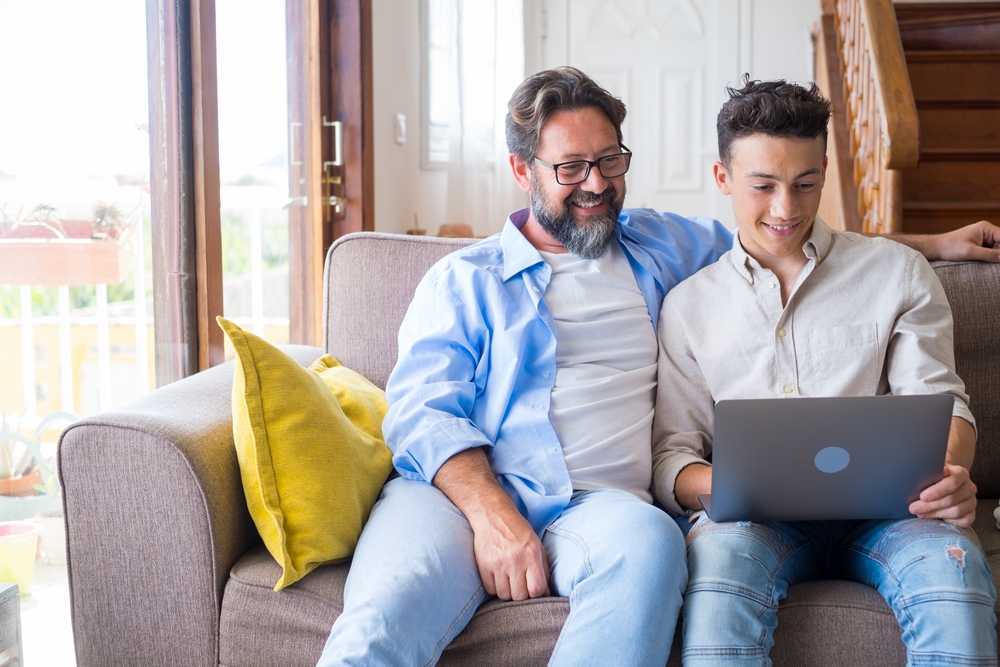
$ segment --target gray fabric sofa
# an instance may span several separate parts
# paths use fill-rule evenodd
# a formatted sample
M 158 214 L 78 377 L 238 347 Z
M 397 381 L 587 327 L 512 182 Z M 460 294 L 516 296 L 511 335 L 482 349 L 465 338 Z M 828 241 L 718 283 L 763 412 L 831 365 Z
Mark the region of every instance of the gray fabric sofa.
M 119 411 L 78 422 L 65 431 L 59 449 L 68 542 L 68 562 L 77 660 L 80 667 L 313 665 L 342 606 L 342 591 L 349 564 L 323 566 L 281 593 L 272 590 L 280 570 L 262 546 L 246 508 L 233 441 L 230 400 L 233 366 L 228 363 L 158 390 Z M 364 233 L 342 237 L 330 250 L 326 269 L 325 350 L 383 387 L 396 358 L 396 332 L 418 280 L 434 261 L 469 241 Z M 958 370 L 966 382 L 979 423 L 979 448 L 972 474 L 981 497 L 976 528 L 989 557 L 995 582 L 1000 571 L 1000 534 L 991 515 L 1000 494 L 1000 264 L 938 263 L 936 267 L 955 311 Z M 876 592 L 855 583 L 826 581 L 794 585 L 781 606 L 773 656 L 775 665 L 904 665 L 904 650 L 894 616 Z M 566 598 L 548 598 L 521 602 L 487 602 L 443 654 L 441 665 L 544 665 L 568 611 Z M 321 355 L 318 348 L 291 346 L 285 349 L 304 365 Z M 679 665 L 679 641 L 675 641 L 670 665 Z

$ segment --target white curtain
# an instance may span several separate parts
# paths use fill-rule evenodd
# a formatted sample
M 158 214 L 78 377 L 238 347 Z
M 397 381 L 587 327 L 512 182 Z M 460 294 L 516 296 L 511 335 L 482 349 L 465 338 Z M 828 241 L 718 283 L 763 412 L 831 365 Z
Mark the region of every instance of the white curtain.
M 448 132 L 447 193 L 445 223 L 468 223 L 477 236 L 485 236 L 499 231 L 509 213 L 526 205 L 527 199 L 515 182 L 510 171 L 504 129 L 507 101 L 525 76 L 523 0 L 450 0 L 453 8 L 451 14 L 454 24 L 451 69 L 451 111 Z

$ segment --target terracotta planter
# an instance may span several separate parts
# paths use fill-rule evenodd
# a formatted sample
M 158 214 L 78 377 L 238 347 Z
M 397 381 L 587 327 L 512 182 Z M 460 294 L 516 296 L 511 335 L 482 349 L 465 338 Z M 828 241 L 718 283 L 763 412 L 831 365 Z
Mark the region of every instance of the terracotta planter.
M 35 467 L 18 477 L 12 477 L 0 478 L 0 495 L 15 497 L 37 496 L 38 492 L 35 486 L 42 484 L 42 477 L 39 469 Z
M 19 228 L 9 235 L 0 238 L 0 284 L 17 285 L 56 286 L 65 285 L 74 286 L 121 283 L 126 277 L 131 265 L 127 233 L 116 238 L 90 239 L 92 223 L 88 221 L 65 220 L 60 223 L 66 234 L 62 239 L 45 227 Z

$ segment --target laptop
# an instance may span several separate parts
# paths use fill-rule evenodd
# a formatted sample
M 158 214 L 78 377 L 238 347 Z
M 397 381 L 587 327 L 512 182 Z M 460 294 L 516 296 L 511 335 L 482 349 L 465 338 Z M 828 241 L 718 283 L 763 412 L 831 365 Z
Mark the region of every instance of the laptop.
M 698 496 L 713 522 L 851 519 L 896 519 L 912 517 L 907 508 L 923 489 L 942 478 L 954 400 L 952 395 L 893 396 L 726 400 L 716 403 L 712 463 L 712 493 Z

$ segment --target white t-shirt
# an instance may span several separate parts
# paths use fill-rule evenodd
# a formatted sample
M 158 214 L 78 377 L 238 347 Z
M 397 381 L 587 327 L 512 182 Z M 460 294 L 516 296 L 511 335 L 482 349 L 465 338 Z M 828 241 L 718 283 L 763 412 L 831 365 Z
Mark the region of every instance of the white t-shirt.
M 562 447 L 574 490 L 618 488 L 651 503 L 651 428 L 655 398 L 658 348 L 652 322 L 627 257 L 617 243 L 611 243 L 600 259 L 586 260 L 570 254 L 541 253 L 553 271 L 544 299 L 555 320 L 557 375 L 551 395 L 549 417 Z

